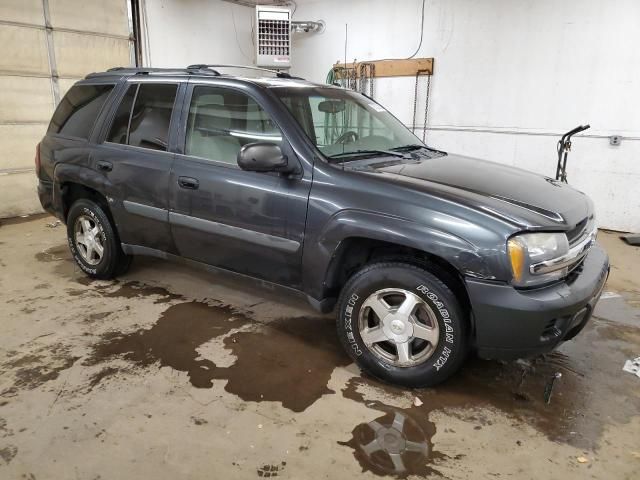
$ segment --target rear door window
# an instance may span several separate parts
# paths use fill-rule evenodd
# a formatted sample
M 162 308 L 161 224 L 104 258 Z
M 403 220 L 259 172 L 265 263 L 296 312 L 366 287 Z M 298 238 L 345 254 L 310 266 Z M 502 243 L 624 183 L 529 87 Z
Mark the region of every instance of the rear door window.
M 166 151 L 168 147 L 169 126 L 178 86 L 174 84 L 163 84 L 149 83 L 147 84 L 131 85 L 122 100 L 117 110 L 107 138 L 109 142 L 124 144 L 155 150 Z
M 88 139 L 96 119 L 109 94 L 113 89 L 115 85 L 75 85 L 69 90 L 58 106 L 53 116 L 48 129 L 48 133 L 58 133 L 67 136 Z

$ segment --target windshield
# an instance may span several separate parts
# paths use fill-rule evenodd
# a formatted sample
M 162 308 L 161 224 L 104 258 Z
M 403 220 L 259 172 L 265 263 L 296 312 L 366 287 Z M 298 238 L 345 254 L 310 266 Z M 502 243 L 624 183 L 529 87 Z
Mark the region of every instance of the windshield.
M 342 161 L 346 161 L 352 158 L 380 154 L 394 154 L 393 150 L 409 148 L 413 149 L 428 148 L 398 120 L 381 106 L 363 95 L 352 91 L 333 88 L 316 87 L 314 88 L 274 88 L 273 90 L 295 117 L 311 140 L 325 156 Z

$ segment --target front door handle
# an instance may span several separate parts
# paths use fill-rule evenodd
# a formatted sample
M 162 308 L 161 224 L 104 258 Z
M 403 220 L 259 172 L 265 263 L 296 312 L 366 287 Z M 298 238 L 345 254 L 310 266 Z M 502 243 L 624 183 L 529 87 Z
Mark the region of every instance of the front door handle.
M 105 161 L 98 161 L 97 164 L 98 169 L 102 171 L 108 172 L 112 170 L 113 169 L 113 165 L 111 162 Z
M 179 177 L 178 178 L 178 185 L 182 188 L 195 190 L 199 188 L 199 182 L 196 178 L 188 177 L 181 176 Z

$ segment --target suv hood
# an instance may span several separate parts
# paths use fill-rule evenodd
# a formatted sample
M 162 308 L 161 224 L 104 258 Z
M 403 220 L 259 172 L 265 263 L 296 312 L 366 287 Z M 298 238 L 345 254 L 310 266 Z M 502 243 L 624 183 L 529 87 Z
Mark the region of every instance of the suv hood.
M 396 161 L 392 159 L 382 162 L 378 159 L 359 162 L 351 167 L 357 170 L 363 169 L 382 174 L 390 180 L 408 184 L 423 191 L 451 197 L 458 202 L 487 211 L 521 226 L 536 227 L 572 227 L 592 214 L 591 200 L 584 194 L 565 184 L 544 176 L 510 166 L 459 155 L 448 154 L 438 157 Z M 347 163 L 344 168 L 351 168 Z

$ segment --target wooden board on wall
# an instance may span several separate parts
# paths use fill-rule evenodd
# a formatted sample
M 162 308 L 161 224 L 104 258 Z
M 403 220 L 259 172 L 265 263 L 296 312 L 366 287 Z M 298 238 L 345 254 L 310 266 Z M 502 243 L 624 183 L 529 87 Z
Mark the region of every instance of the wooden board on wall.
M 360 74 L 359 66 L 363 64 L 375 64 L 375 77 L 386 77 L 409 76 L 414 76 L 419 73 L 422 75 L 433 75 L 434 58 L 413 58 L 415 59 L 389 60 L 375 60 L 352 63 L 345 64 L 337 63 L 332 66 L 337 69 L 344 68 L 356 70 L 356 75 Z M 340 74 L 338 69 L 335 75 L 339 78 Z

